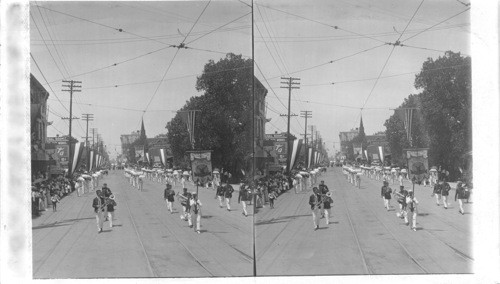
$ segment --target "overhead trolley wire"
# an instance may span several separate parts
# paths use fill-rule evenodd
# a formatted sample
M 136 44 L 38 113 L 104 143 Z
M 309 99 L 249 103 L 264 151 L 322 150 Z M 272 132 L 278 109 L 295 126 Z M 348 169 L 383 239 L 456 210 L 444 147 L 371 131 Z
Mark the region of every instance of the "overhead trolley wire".
M 461 15 L 461 14 L 466 12 L 466 11 L 470 10 L 470 7 L 450 17 L 446 18 L 446 19 L 435 24 L 427 28 L 422 31 L 407 38 L 401 41 L 402 43 L 408 41 L 408 40 L 413 38 L 429 30 L 434 27 L 439 25 L 457 16 Z
M 199 15 L 195 22 L 192 26 L 191 28 L 184 38 L 180 45 L 175 47 L 178 47 L 168 66 L 163 75 L 162 78 L 145 108 L 143 113 L 146 113 L 152 101 L 156 95 L 161 85 L 172 65 L 182 45 L 184 47 L 184 43 L 198 22 L 199 20 L 206 10 L 211 2 L 211 0 L 209 0 L 207 4 Z
M 69 111 L 66 107 L 61 101 L 50 85 L 47 81 L 47 80 L 41 69 L 38 64 L 31 52 L 30 51 L 30 56 L 35 64 L 35 65 L 44 79 L 50 89 L 56 98 L 60 103 L 65 110 L 69 112 Z
M 344 28 L 326 23 L 316 20 L 308 18 L 295 14 L 285 11 L 275 8 L 259 4 L 255 4 L 262 7 L 263 7 L 280 12 L 286 14 L 290 15 L 309 21 L 323 25 L 349 33 L 357 35 L 362 37 L 365 38 L 371 39 L 376 41 L 385 43 L 385 42 L 379 39 L 372 37 L 368 35 L 364 35 L 353 31 L 348 30 Z
M 52 12 L 57 13 L 81 20 L 82 21 L 88 22 L 97 25 L 123 33 L 124 33 L 152 41 L 163 44 L 164 45 L 168 45 L 171 47 L 175 47 L 174 45 L 161 41 L 134 33 L 129 31 L 127 31 L 121 28 L 118 28 L 104 24 L 87 19 L 70 14 L 52 9 L 45 7 L 37 5 L 34 6 L 36 6 L 43 9 L 48 10 Z
M 379 73 L 375 82 L 363 104 L 361 108 L 361 112 L 366 105 L 373 92 L 389 61 L 393 53 L 395 48 L 400 42 L 401 37 L 405 34 L 404 33 L 412 21 L 422 5 L 425 0 L 422 0 L 405 27 L 405 28 L 396 41 L 392 47 L 392 48 L 380 72 Z
M 216 31 L 228 25 L 241 19 L 246 16 L 251 14 L 253 12 L 249 12 L 227 23 L 212 30 L 190 41 L 185 44 L 188 45 Z
M 100 71 L 114 67 L 115 67 L 121 64 L 136 60 L 138 59 L 166 49 L 170 47 L 162 47 L 164 48 L 157 49 L 137 56 L 121 61 L 105 66 L 101 67 L 88 71 L 70 76 L 70 77 L 67 78 L 73 78 L 82 76 L 86 75 Z M 60 79 L 50 82 L 51 83 L 59 82 L 62 79 Z
M 461 64 L 459 65 L 450 66 L 439 68 L 438 68 L 408 72 L 382 76 L 378 79 L 390 78 L 400 76 L 415 74 L 422 72 L 428 72 L 440 70 L 453 68 L 465 66 L 470 66 L 470 64 Z M 327 83 L 311 84 L 301 85 L 301 87 L 306 86 L 304 87 L 313 86 L 321 86 L 338 84 L 356 82 L 368 81 L 377 80 L 377 76 L 372 78 L 358 79 L 339 81 L 331 82 Z
M 359 54 L 373 50 L 387 45 L 386 43 L 379 45 L 366 49 L 359 51 L 355 53 L 338 58 L 327 62 L 316 65 L 302 69 L 291 72 L 288 74 L 293 74 L 313 69 L 330 64 L 348 58 L 355 56 Z M 280 75 L 269 78 L 270 80 L 274 79 L 279 78 L 284 75 Z

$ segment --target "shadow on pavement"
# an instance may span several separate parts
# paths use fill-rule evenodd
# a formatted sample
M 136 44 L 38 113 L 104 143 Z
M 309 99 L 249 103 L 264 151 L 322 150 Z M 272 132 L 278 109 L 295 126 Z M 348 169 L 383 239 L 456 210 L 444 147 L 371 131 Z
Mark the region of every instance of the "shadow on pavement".
M 255 225 L 261 225 L 277 223 L 287 222 L 291 219 L 295 219 L 301 217 L 306 217 L 311 215 L 309 214 L 305 214 L 303 215 L 285 216 L 278 218 L 274 218 L 269 220 L 261 221 L 256 222 Z
M 33 229 L 31 230 L 43 229 L 47 228 L 56 227 L 67 226 L 71 224 L 64 224 L 54 223 L 52 224 L 44 225 L 31 228 Z

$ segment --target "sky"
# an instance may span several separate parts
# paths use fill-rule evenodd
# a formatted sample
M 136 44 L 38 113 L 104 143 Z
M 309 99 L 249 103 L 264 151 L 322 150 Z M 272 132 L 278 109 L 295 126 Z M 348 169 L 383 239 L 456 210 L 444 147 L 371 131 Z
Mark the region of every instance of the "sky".
M 69 116 L 69 94 L 61 91 L 62 78 L 82 81 L 82 92 L 74 95 L 73 116 L 81 117 L 81 113 L 94 113 L 94 120 L 88 126 L 97 128 L 112 155 L 120 151 L 120 136 L 139 129 L 143 117 L 148 138 L 167 132 L 165 126 L 190 97 L 200 95 L 195 88 L 196 79 L 209 59 L 217 61 L 228 51 L 250 57 L 252 53 L 252 19 L 248 0 L 236 1 L 129 2 L 32 2 L 30 27 L 31 37 L 31 71 L 51 94 L 49 101 L 49 136 L 68 132 L 68 123 L 60 118 Z M 307 124 L 315 125 L 331 154 L 339 149 L 339 132 L 358 127 L 362 115 L 366 134 L 385 130 L 384 123 L 408 95 L 419 92 L 413 86 L 415 76 L 426 59 L 441 57 L 446 49 L 470 55 L 470 15 L 465 5 L 455 0 L 367 1 L 315 1 L 313 6 L 309 1 L 288 0 L 254 1 L 254 34 L 255 74 L 268 90 L 267 103 L 267 117 L 272 120 L 266 124 L 266 133 L 283 132 L 287 127 L 286 118 L 279 115 L 287 112 L 288 89 L 281 88 L 280 77 L 300 77 L 300 89 L 292 91 L 291 113 L 299 115 L 305 109 L 313 112 Z M 298 116 L 291 119 L 291 133 L 298 136 L 304 132 L 304 119 Z M 74 137 L 85 137 L 85 122 L 81 120 L 73 125 Z M 177 49 L 168 45 L 179 45 L 187 34 L 185 43 L 194 49 Z M 399 37 L 404 46 L 391 46 Z

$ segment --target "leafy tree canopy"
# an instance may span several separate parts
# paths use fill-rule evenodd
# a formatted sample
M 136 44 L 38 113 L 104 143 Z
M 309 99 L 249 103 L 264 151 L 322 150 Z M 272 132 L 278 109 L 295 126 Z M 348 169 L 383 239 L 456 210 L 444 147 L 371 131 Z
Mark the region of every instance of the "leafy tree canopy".
M 211 60 L 205 65 L 202 75 L 197 78 L 196 89 L 204 95 L 190 98 L 181 110 L 200 110 L 196 114 L 195 137 L 195 149 L 212 150 L 212 166 L 229 170 L 234 177 L 241 173 L 240 169 L 244 169 L 251 150 L 252 133 L 251 129 L 252 109 L 251 101 L 252 87 L 252 61 L 248 59 L 243 59 L 241 55 L 229 54 L 217 62 Z M 178 113 L 171 121 L 167 123 L 168 135 L 176 165 L 185 167 L 189 165 L 185 151 L 192 150 L 186 125 Z

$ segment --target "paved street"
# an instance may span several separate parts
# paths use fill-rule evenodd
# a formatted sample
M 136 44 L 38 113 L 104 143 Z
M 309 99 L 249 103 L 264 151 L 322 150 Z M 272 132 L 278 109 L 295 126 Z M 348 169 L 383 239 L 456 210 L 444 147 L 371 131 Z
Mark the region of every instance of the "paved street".
M 77 197 L 75 192 L 64 198 L 58 206 L 58 211 L 53 213 L 51 209 L 33 221 L 33 278 L 91 278 L 114 277 L 177 277 L 244 276 L 253 275 L 253 244 L 252 209 L 248 218 L 241 215 L 241 208 L 237 203 L 238 191 L 234 193 L 232 212 L 219 208 L 218 201 L 214 199 L 215 193 L 212 189 L 200 188 L 200 199 L 203 204 L 202 233 L 198 235 L 183 221 L 179 218 L 180 204 L 177 200 L 174 204 L 174 214 L 168 213 L 163 196 L 163 185 L 145 179 L 143 193 L 130 186 L 122 171 L 111 171 L 100 183 L 106 182 L 115 195 L 117 204 L 113 229 L 109 227 L 109 222 L 104 222 L 104 232 L 98 234 L 92 203 L 95 193 L 90 193 L 82 197 Z M 177 193 L 181 188 L 178 186 L 173 188 Z M 194 186 L 189 186 L 190 192 L 195 190 Z
M 291 191 L 279 197 L 275 204 L 275 209 L 266 208 L 258 212 L 256 223 L 256 259 L 258 275 L 316 275 L 339 274 L 415 274 L 438 273 L 471 273 L 473 258 L 471 245 L 472 229 L 471 204 L 465 204 L 465 215 L 458 214 L 458 203 L 451 201 L 447 211 L 441 206 L 436 206 L 429 187 L 416 186 L 415 194 L 420 203 L 416 233 L 405 225 L 403 220 L 396 217 L 396 203 L 394 198 L 390 204 L 394 207 L 389 212 L 384 208 L 380 193 L 381 182 L 362 177 L 361 189 L 354 188 L 344 177 L 340 168 L 328 168 L 328 172 L 318 179 L 324 181 L 333 192 L 333 201 L 331 223 L 327 226 L 324 219 L 320 219 L 320 230 L 314 231 L 308 200 L 312 190 L 297 194 Z M 450 194 L 450 200 L 454 199 L 454 189 Z M 393 189 L 399 188 L 398 184 L 391 185 Z M 412 186 L 408 182 L 405 187 Z

